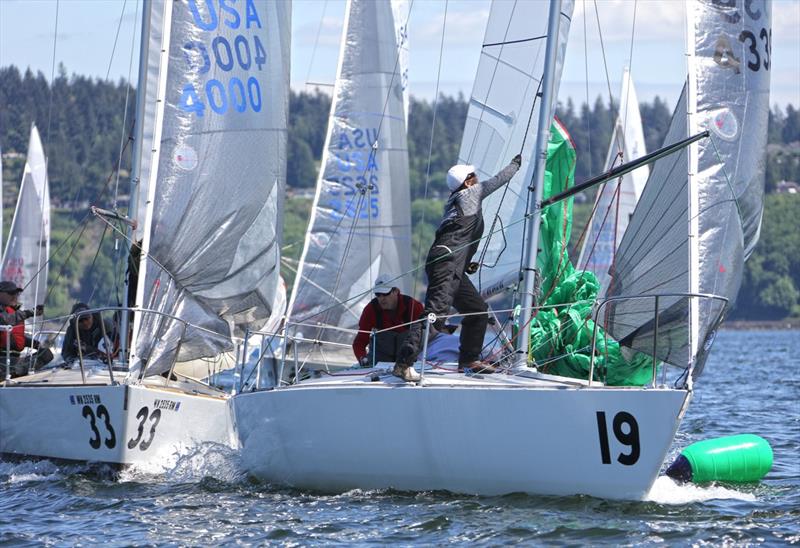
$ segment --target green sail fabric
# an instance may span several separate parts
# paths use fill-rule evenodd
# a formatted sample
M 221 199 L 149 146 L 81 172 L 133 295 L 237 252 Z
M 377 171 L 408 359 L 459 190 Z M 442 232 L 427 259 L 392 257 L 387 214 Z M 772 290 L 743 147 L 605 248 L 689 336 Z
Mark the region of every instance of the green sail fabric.
M 572 226 L 573 198 L 568 198 L 543 209 L 540 230 L 540 250 L 537 256 L 537 265 L 541 274 L 541 300 L 547 308 L 538 312 L 531 321 L 531 345 L 529 351 L 540 371 L 573 378 L 588 379 L 590 368 L 591 342 L 594 326 L 591 316 L 593 304 L 601 286 L 591 271 L 576 271 L 569 258 L 567 247 Z M 594 378 L 616 386 L 642 386 L 652 379 L 652 357 L 623 349 L 598 326 Z M 543 192 L 545 199 L 561 192 L 574 185 L 576 152 L 568 134 L 556 119 L 551 130 Z

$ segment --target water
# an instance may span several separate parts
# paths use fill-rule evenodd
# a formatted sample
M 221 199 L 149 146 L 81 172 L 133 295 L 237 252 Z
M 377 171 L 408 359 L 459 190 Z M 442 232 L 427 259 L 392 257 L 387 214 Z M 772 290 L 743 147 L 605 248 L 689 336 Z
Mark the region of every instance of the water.
M 800 544 L 800 374 L 797 367 L 800 350 L 800 335 L 796 332 L 721 332 L 669 457 L 668 464 L 689 442 L 748 431 L 769 439 L 775 453 L 775 465 L 762 483 L 749 485 L 679 485 L 661 476 L 645 502 L 606 501 L 589 497 L 536 497 L 523 495 L 475 497 L 436 492 L 352 491 L 335 497 L 274 488 L 250 480 L 241 472 L 234 452 L 211 446 L 179 458 L 165 470 L 129 469 L 116 478 L 107 467 L 55 464 L 48 461 L 0 462 L 0 545 L 47 545 L 104 544 L 108 546 L 155 545 L 373 543 L 425 544 L 479 542 L 489 544 L 507 543 L 578 544 Z

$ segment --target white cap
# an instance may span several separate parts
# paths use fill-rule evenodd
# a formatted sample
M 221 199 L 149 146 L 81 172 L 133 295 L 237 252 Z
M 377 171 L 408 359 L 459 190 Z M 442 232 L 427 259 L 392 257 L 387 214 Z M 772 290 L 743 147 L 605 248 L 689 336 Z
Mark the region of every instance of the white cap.
M 376 279 L 374 288 L 372 293 L 384 295 L 383 294 L 389 294 L 394 286 L 393 283 L 395 279 L 395 276 L 385 273 L 381 273 Z
M 447 174 L 447 185 L 451 192 L 459 188 L 464 182 L 469 174 L 475 172 L 475 167 L 472 165 L 463 165 L 459 164 L 450 168 Z

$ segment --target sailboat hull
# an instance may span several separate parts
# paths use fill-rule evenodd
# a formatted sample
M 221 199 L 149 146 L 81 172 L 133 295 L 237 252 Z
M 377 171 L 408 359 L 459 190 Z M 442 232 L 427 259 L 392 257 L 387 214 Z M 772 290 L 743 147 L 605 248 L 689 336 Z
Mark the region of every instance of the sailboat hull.
M 13 455 L 120 464 L 166 463 L 177 454 L 184 453 L 199 444 L 214 443 L 235 447 L 235 438 L 227 399 L 215 396 L 187 393 L 179 390 L 145 385 L 115 385 L 95 383 L 80 384 L 79 372 L 64 372 L 79 374 L 74 385 L 26 384 L 0 387 L 0 453 Z
M 244 465 L 250 473 L 267 481 L 320 491 L 339 492 L 354 489 L 446 490 L 459 493 L 497 495 L 518 492 L 551 495 L 583 494 L 616 499 L 641 499 L 646 495 L 658 474 L 691 394 L 685 390 L 645 389 L 461 386 L 457 384 L 419 387 L 362 382 L 361 386 L 296 387 L 238 395 L 233 400 Z

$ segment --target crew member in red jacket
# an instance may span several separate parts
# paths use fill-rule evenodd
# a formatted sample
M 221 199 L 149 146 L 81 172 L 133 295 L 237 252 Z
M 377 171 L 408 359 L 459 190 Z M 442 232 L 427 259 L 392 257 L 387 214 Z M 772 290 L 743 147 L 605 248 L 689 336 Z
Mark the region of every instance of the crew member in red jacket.
M 380 274 L 376 280 L 373 291 L 375 296 L 362 311 L 359 322 L 359 331 L 352 344 L 354 353 L 360 364 L 365 367 L 379 361 L 394 362 L 397 358 L 397 353 L 408 333 L 408 324 L 421 316 L 423 309 L 422 303 L 407 295 L 402 294 L 399 288 L 393 285 L 397 278 L 388 274 Z M 374 336 L 375 348 L 371 348 L 372 329 L 378 330 Z
M 0 354 L 3 358 L 0 363 L 5 362 L 5 354 L 7 349 L 11 351 L 11 377 L 27 374 L 27 360 L 21 361 L 17 359 L 19 352 L 26 347 L 39 349 L 39 343 L 26 336 L 25 331 L 25 320 L 35 315 L 33 310 L 19 310 L 18 296 L 23 290 L 10 281 L 0 281 L 0 325 L 13 326 L 10 331 L 0 330 Z M 36 315 L 40 317 L 43 313 L 43 306 L 39 304 L 36 308 Z M 0 378 L 5 376 L 4 370 Z M 10 341 L 6 341 L 9 335 Z

